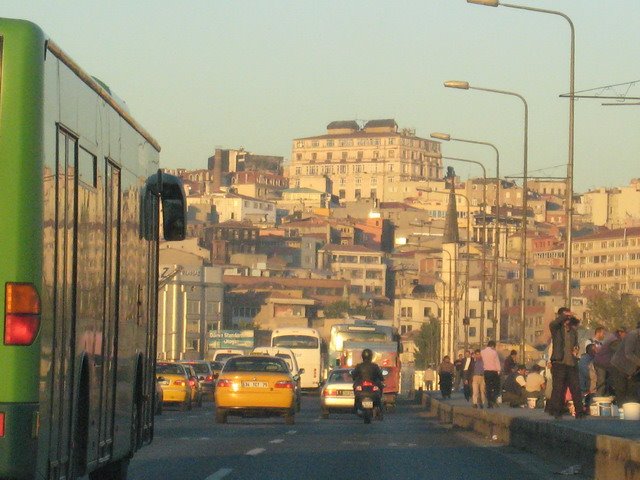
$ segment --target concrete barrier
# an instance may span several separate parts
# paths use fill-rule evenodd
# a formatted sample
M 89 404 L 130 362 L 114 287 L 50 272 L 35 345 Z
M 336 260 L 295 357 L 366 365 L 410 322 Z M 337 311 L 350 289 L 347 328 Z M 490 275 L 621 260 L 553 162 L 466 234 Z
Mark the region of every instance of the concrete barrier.
M 640 442 L 631 439 L 578 430 L 563 422 L 535 419 L 511 415 L 500 409 L 475 409 L 468 406 L 452 405 L 428 395 L 424 406 L 440 421 L 461 429 L 473 431 L 491 439 L 544 457 L 551 457 L 571 465 L 580 464 L 584 474 L 590 475 L 599 480 L 640 480 Z

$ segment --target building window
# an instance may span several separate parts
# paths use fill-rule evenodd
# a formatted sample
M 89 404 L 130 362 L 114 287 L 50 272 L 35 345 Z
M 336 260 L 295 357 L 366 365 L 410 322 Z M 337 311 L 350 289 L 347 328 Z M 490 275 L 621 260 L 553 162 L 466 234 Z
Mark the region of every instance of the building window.
M 311 155 L 311 159 L 314 161 L 317 160 L 317 153 L 313 152 Z
M 361 197 L 361 190 L 359 189 L 355 189 L 355 197 L 358 201 Z
M 331 139 L 326 141 L 326 146 L 329 147 L 333 147 L 334 145 L 334 140 Z
M 373 187 L 370 191 L 370 198 L 373 199 L 377 198 L 377 190 L 374 188 Z
M 358 160 L 362 160 L 363 158 L 363 151 L 358 151 L 357 154 L 357 158 Z
M 340 189 L 339 192 L 339 197 L 340 199 L 344 199 L 346 196 L 346 191 L 344 189 Z
M 347 151 L 343 151 L 342 153 L 341 151 L 341 157 L 343 160 L 347 160 L 348 154 L 348 152 Z
M 331 161 L 332 159 L 332 152 L 327 152 L 326 155 L 326 160 Z
M 370 180 L 370 184 L 373 185 L 377 185 L 377 177 L 371 177 Z
M 475 337 L 476 335 L 476 327 L 469 327 L 469 337 Z
M 395 156 L 395 150 L 390 150 L 389 153 L 389 158 L 394 158 Z
M 477 313 L 476 309 L 469 309 L 469 317 L 472 318 L 476 318 L 477 314 Z

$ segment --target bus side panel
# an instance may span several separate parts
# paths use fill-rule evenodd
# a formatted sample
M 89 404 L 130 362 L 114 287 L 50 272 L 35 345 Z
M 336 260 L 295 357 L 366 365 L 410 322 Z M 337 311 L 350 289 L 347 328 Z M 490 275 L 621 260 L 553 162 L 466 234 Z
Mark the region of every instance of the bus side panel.
M 0 382 L 0 411 L 5 412 L 5 434 L 0 440 L 0 477 L 29 478 L 33 475 L 36 445 L 36 422 L 38 411 L 38 371 L 42 333 L 38 335 L 31 346 L 4 346 L 5 282 L 26 282 L 34 284 L 39 294 L 43 295 L 41 284 L 42 221 L 42 119 L 43 69 L 42 54 L 44 47 L 44 34 L 34 25 L 27 22 L 1 19 L 0 24 L 0 157 L 0 166 L 3 172 L 0 176 L 0 210 L 2 214 L 3 232 L 0 236 L 0 308 L 2 312 L 0 319 L 0 368 L 2 375 Z

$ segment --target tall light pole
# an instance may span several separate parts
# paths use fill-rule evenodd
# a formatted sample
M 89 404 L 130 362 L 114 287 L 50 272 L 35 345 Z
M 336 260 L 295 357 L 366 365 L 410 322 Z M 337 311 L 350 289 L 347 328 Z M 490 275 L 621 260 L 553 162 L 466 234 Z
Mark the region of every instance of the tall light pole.
M 499 264 L 500 220 L 500 189 L 501 185 L 500 174 L 500 165 L 499 152 L 496 146 L 488 142 L 465 139 L 451 137 L 451 135 L 446 133 L 435 132 L 430 135 L 433 138 L 445 141 L 451 141 L 488 146 L 494 150 L 496 155 L 496 195 L 495 204 L 496 208 L 495 213 L 495 231 L 494 254 L 493 302 L 493 326 L 494 336 L 497 342 L 497 324 L 499 317 L 498 292 L 499 284 L 498 280 Z
M 526 299 L 526 276 L 527 272 L 526 257 L 527 225 L 528 195 L 528 105 L 524 97 L 517 93 L 508 91 L 470 86 L 468 82 L 464 81 L 447 81 L 443 85 L 448 88 L 453 88 L 467 90 L 475 90 L 517 97 L 523 102 L 524 108 L 524 131 L 523 172 L 522 214 L 522 234 L 520 258 L 521 263 L 520 274 L 520 288 L 521 342 L 521 357 L 524 362 L 526 349 L 526 317 L 525 313 Z
M 467 0 L 468 3 L 494 7 L 501 6 L 516 9 L 559 16 L 563 18 L 568 22 L 570 29 L 570 38 L 569 107 L 569 129 L 566 200 L 567 222 L 564 253 L 565 287 L 564 294 L 566 305 L 570 307 L 571 301 L 571 288 L 572 266 L 571 260 L 572 250 L 573 208 L 574 166 L 574 139 L 575 75 L 575 29 L 572 20 L 564 13 L 557 11 L 526 6 L 502 3 L 498 0 Z
M 470 202 L 467 196 L 463 194 L 454 192 L 454 195 L 465 199 L 467 212 L 467 250 L 466 263 L 467 287 L 465 297 L 465 302 L 464 306 L 465 314 L 468 318 L 469 310 L 469 300 L 470 256 L 471 227 L 470 224 Z M 422 192 L 449 195 L 449 192 L 440 191 L 429 188 L 422 188 L 418 187 L 417 190 Z M 455 349 L 454 342 L 456 335 L 453 335 L 451 342 L 451 352 L 455 353 L 454 350 Z M 454 325 L 450 325 L 453 333 L 455 327 L 457 327 L 457 317 Z M 456 294 L 456 305 L 457 303 L 457 291 Z M 456 223 L 457 225 L 457 218 Z
M 486 293 L 486 276 L 485 272 L 486 264 L 486 254 L 485 243 L 487 238 L 486 221 L 486 182 L 487 184 L 486 170 L 484 166 L 480 161 L 470 160 L 454 157 L 448 157 L 444 156 L 441 158 L 448 160 L 474 164 L 478 165 L 482 168 L 483 176 L 483 208 L 482 212 L 483 216 L 483 226 L 482 231 L 483 239 L 482 243 L 481 262 L 482 267 L 481 282 L 481 289 L 482 291 L 481 302 L 480 325 L 479 340 L 480 345 L 484 345 L 484 333 L 485 301 L 484 296 Z

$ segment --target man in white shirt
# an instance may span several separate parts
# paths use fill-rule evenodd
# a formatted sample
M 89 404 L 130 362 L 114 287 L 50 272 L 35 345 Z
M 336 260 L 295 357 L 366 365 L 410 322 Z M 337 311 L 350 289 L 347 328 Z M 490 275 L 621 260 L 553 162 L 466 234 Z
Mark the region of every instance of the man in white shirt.
M 484 367 L 484 373 L 486 388 L 486 393 L 488 408 L 492 408 L 497 406 L 497 398 L 499 394 L 500 386 L 500 379 L 501 363 L 496 348 L 496 342 L 492 340 L 487 343 L 487 347 L 481 351 L 481 355 Z

